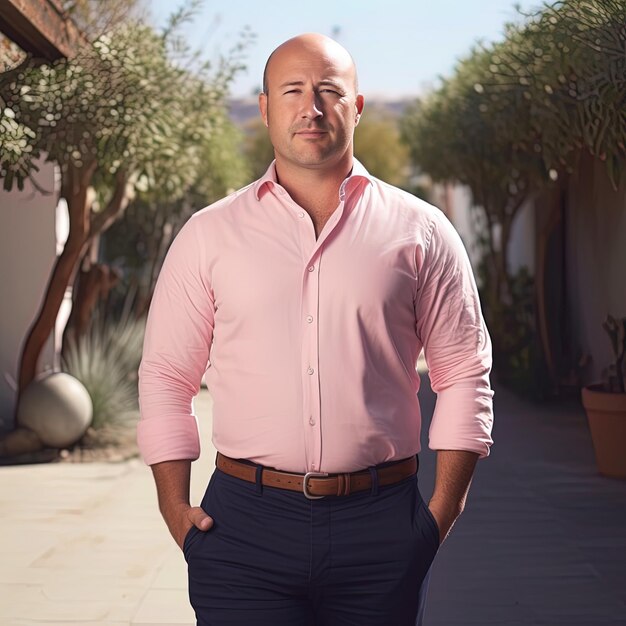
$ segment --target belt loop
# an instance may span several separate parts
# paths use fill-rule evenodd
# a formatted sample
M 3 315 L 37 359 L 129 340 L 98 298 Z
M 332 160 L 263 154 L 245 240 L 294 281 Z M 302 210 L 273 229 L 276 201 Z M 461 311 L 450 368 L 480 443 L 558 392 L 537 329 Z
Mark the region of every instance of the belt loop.
M 261 496 L 263 493 L 262 477 L 262 473 L 264 468 L 263 465 L 257 464 L 256 467 L 255 479 L 256 485 L 256 495 Z
M 378 478 L 377 471 L 374 465 L 368 468 L 371 478 L 372 485 L 370 495 L 374 496 L 378 495 Z

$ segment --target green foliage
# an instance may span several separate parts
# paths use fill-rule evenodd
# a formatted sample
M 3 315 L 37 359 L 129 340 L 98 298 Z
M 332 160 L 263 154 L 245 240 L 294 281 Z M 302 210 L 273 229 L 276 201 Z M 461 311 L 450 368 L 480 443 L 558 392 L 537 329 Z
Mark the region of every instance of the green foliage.
M 393 185 L 405 188 L 407 186 L 410 167 L 409 151 L 407 147 L 401 140 L 397 120 L 387 113 L 376 109 L 366 109 L 355 131 L 355 156 L 366 168 L 371 174 Z
M 141 355 L 145 324 L 145 318 L 137 320 L 126 314 L 118 321 L 110 321 L 106 320 L 94 323 L 88 334 L 78 342 L 70 341 L 66 356 L 63 360 L 63 369 L 83 383 L 90 395 L 93 403 L 93 418 L 91 426 L 95 429 L 119 425 L 138 418 L 137 382 L 136 377 Z
M 484 86 L 490 78 L 491 53 L 477 46 L 468 58 L 460 61 L 452 78 L 444 79 L 442 87 L 408 109 L 401 123 L 403 136 L 410 148 L 413 161 L 437 182 L 458 182 L 469 187 L 476 203 L 492 213 L 497 220 L 503 221 L 512 217 L 531 186 L 548 177 L 539 155 L 526 147 L 533 139 L 535 132 L 531 127 L 528 107 L 521 95 L 502 86 L 493 84 L 488 95 Z
M 204 143 L 200 152 L 201 161 L 197 171 L 197 175 L 187 195 L 197 209 L 216 201 L 247 183 L 250 177 L 249 168 L 241 149 L 243 138 L 242 132 L 229 118 L 225 110 L 216 127 L 211 140 Z
M 626 46 L 626 4 L 620 0 L 563 0 L 546 6 L 517 25 L 508 24 L 504 41 L 490 45 L 477 44 L 468 56 L 460 61 L 451 77 L 443 79 L 440 88 L 414 103 L 402 120 L 402 133 L 410 148 L 412 161 L 436 181 L 456 182 L 467 185 L 484 216 L 483 248 L 486 252 L 482 269 L 483 293 L 493 336 L 497 365 L 524 378 L 533 366 L 542 368 L 532 323 L 532 290 L 521 276 L 511 276 L 507 266 L 507 251 L 513 221 L 523 202 L 556 180 L 571 174 L 583 149 L 606 163 L 611 182 L 616 189 L 625 168 L 626 106 L 626 67 L 624 53 Z
M 387 112 L 375 108 L 366 110 L 359 123 L 355 132 L 355 157 L 361 161 L 371 174 L 391 184 L 402 187 L 407 187 L 410 162 L 408 147 L 401 140 L 397 120 Z M 250 168 L 251 180 L 261 177 L 274 158 L 274 152 L 265 126 L 260 118 L 249 123 L 245 130 L 244 153 Z
M 13 185 L 16 175 L 18 189 L 22 190 L 24 186 L 24 179 L 31 173 L 39 170 L 32 162 L 39 157 L 40 153 L 35 144 L 36 134 L 32 129 L 16 120 L 14 110 L 7 106 L 0 114 L 0 125 L 1 157 L 0 174 L 4 179 L 4 189 L 10 189 Z M 26 162 L 30 170 L 26 169 Z
M 255 180 L 261 177 L 265 172 L 274 158 L 274 152 L 273 147 L 269 138 L 268 131 L 260 117 L 248 123 L 245 129 L 245 137 L 243 145 L 244 149 L 244 154 L 250 170 L 250 180 Z
M 626 66 L 623 61 L 626 42 L 626 4 L 617 0 L 566 0 L 545 6 L 523 29 L 511 29 L 506 42 L 492 56 L 491 72 L 498 82 L 509 81 L 508 89 L 519 92 L 531 109 L 531 120 L 539 139 L 538 147 L 547 168 L 558 172 L 569 171 L 581 148 L 606 162 L 608 175 L 616 189 L 624 169 L 626 126 L 626 110 L 624 106 L 624 94 L 626 90 Z
M 508 201 L 513 206 L 517 196 L 556 178 L 561 170 L 570 171 L 577 149 L 584 147 L 610 165 L 609 173 L 616 182 L 625 158 L 626 112 L 623 103 L 626 80 L 623 52 L 626 41 L 626 4 L 608 1 L 571 0 L 548 6 L 522 26 L 508 26 L 506 39 L 502 43 L 476 46 L 468 57 L 460 61 L 452 77 L 443 81 L 442 87 L 414 105 L 403 121 L 404 135 L 409 143 L 413 159 L 436 180 L 460 181 L 470 187 L 478 204 L 487 207 L 500 204 L 502 212 Z
M 0 172 L 7 190 L 15 184 L 19 187 L 36 172 L 35 159 L 42 155 L 61 166 L 62 189 L 70 207 L 71 231 L 79 233 L 87 240 L 104 231 L 128 209 L 135 220 L 134 228 L 115 230 L 116 240 L 103 241 L 105 247 L 114 248 L 114 259 L 123 266 L 135 262 L 134 251 L 141 245 L 148 256 L 141 259 L 151 277 L 174 233 L 192 212 L 244 183 L 248 174 L 239 150 L 240 136 L 228 116 L 226 102 L 229 86 L 235 74 L 243 68 L 242 57 L 253 36 L 245 30 L 227 54 L 214 62 L 203 60 L 200 50 L 191 51 L 179 32 L 179 26 L 193 15 L 200 3 L 192 0 L 175 12 L 162 34 L 139 22 L 127 19 L 127 11 L 136 9 L 142 0 L 103 0 L 80 0 L 68 8 L 95 38 L 84 45 L 72 59 L 64 59 L 51 64 L 27 57 L 16 67 L 0 76 Z M 82 188 L 92 187 L 96 191 L 94 203 L 74 191 L 78 180 Z M 51 284 L 56 292 L 65 288 L 65 284 Z M 126 286 L 132 281 L 122 267 Z M 49 320 L 57 313 L 47 310 Z M 90 226 L 83 236 L 85 222 Z
M 246 162 L 240 151 L 241 133 L 226 117 L 215 133 L 211 142 L 207 142 L 196 179 L 182 196 L 173 201 L 160 197 L 157 189 L 140 193 L 128 207 L 121 218 L 106 231 L 101 240 L 101 260 L 118 267 L 122 275 L 120 283 L 114 288 L 113 300 L 123 300 L 130 289 L 137 289 L 136 310 L 141 312 L 151 296 L 158 273 L 169 245 L 182 226 L 194 212 L 215 201 L 247 183 L 250 177 Z
M 176 27 L 187 16 L 182 13 L 174 16 L 170 27 L 163 35 L 137 22 L 124 23 L 82 48 L 74 58 L 36 66 L 31 65 L 9 74 L 0 83 L 0 103 L 3 113 L 0 129 L 0 173 L 8 190 L 16 179 L 20 186 L 33 170 L 33 160 L 43 152 L 49 160 L 59 164 L 63 173 L 70 163 L 79 168 L 95 161 L 98 166 L 96 181 L 98 189 L 112 189 L 112 176 L 122 167 L 142 190 L 158 188 L 161 198 L 178 199 L 194 181 L 210 142 L 225 122 L 224 103 L 232 77 L 241 67 L 241 54 L 247 44 L 245 36 L 230 52 L 228 58 L 222 58 L 215 64 L 198 61 L 177 38 Z
M 616 188 L 624 168 L 626 127 L 626 110 L 623 99 L 626 88 L 626 66 L 624 62 L 626 4 L 615 0 L 566 0 L 547 6 L 520 25 L 508 25 L 504 42 L 488 45 L 478 44 L 457 66 L 452 77 L 444 79 L 441 87 L 414 105 L 403 119 L 403 133 L 410 146 L 413 159 L 436 180 L 458 181 L 470 187 L 477 203 L 485 207 L 501 205 L 500 211 L 507 213 L 506 205 L 514 206 L 516 196 L 527 193 L 558 177 L 560 172 L 569 172 L 581 148 L 607 162 L 608 173 Z
M 482 265 L 478 271 L 481 283 L 486 283 L 481 292 L 484 313 L 492 340 L 494 357 L 494 371 L 499 382 L 529 398 L 540 400 L 548 397 L 550 393 L 549 377 L 539 340 L 536 325 L 534 290 L 534 280 L 526 267 L 522 267 L 511 278 L 511 303 L 492 298 L 493 290 L 489 288 L 489 274 Z

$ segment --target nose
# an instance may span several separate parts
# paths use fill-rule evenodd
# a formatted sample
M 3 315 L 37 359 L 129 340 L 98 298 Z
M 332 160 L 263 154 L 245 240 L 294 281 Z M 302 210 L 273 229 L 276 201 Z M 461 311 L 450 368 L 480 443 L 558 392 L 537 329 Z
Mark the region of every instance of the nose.
M 301 113 L 303 118 L 311 119 L 315 119 L 323 116 L 321 100 L 319 96 L 315 91 L 311 91 L 304 94 L 302 102 L 302 108 Z

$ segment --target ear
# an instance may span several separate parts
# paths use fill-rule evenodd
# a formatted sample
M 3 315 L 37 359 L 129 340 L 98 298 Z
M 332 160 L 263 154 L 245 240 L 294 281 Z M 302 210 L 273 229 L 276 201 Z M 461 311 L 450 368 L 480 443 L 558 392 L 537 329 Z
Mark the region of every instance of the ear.
M 266 127 L 269 127 L 268 121 L 267 100 L 268 96 L 264 93 L 259 93 L 259 108 L 261 116 Z
M 358 94 L 356 98 L 355 107 L 356 108 L 355 125 L 358 125 L 361 116 L 363 111 L 364 105 L 364 98 L 362 94 Z

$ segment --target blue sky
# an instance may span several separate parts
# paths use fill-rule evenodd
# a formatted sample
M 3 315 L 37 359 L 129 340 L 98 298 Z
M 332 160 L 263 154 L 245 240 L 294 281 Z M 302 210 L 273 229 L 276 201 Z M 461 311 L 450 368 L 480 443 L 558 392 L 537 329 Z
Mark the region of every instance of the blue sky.
M 392 98 L 417 95 L 436 83 L 437 75 L 450 75 L 457 59 L 465 55 L 476 40 L 494 41 L 502 38 L 505 22 L 520 20 L 512 0 L 481 0 L 477 2 L 457 0 L 386 0 L 382 2 L 345 0 L 320 0 L 296 3 L 291 0 L 231 0 L 227 2 L 207 1 L 192 22 L 186 25 L 183 31 L 193 46 L 202 45 L 209 57 L 220 51 L 226 52 L 246 25 L 256 34 L 255 43 L 248 49 L 246 61 L 249 70 L 239 75 L 232 87 L 233 96 L 247 96 L 259 88 L 265 60 L 272 50 L 283 41 L 302 32 L 319 32 L 333 36 L 351 52 L 357 63 L 361 90 L 366 96 Z M 174 0 L 153 0 L 149 4 L 155 26 L 164 26 L 167 16 L 182 3 Z M 518 3 L 525 12 L 541 7 L 541 2 L 522 0 Z

